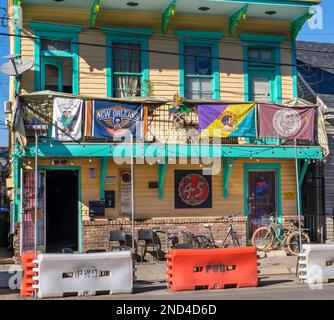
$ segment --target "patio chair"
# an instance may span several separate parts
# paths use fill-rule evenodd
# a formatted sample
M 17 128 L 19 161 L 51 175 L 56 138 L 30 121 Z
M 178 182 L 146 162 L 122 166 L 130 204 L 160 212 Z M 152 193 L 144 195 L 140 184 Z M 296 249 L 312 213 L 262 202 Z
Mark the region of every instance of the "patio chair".
M 132 239 L 131 235 L 125 233 L 125 231 L 119 230 L 114 230 L 110 232 L 109 241 L 109 251 L 111 251 L 118 250 L 118 251 L 131 249 L 132 245 Z M 117 243 L 115 246 L 115 242 Z
M 156 232 L 150 229 L 139 229 L 138 232 L 138 248 L 140 248 L 141 259 L 141 263 L 142 262 L 148 248 L 152 248 L 153 251 L 157 250 L 156 251 L 156 256 L 157 262 L 159 259 L 159 251 L 161 248 L 161 242 L 159 237 Z M 141 243 L 144 242 L 143 244 Z

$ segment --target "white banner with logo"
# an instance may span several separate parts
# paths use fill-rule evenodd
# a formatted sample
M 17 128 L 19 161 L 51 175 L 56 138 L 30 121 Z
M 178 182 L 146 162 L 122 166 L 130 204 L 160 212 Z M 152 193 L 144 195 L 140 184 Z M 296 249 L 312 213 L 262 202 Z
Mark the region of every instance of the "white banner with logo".
M 83 101 L 79 99 L 63 98 L 58 97 L 54 99 L 53 106 L 53 119 L 52 138 L 63 141 L 73 141 L 80 140 L 82 136 L 81 130 L 82 120 L 82 115 Z

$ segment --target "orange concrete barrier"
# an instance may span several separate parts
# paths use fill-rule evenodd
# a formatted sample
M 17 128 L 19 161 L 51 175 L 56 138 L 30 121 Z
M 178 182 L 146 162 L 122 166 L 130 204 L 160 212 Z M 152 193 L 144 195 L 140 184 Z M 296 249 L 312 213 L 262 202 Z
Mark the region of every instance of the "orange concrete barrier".
M 23 297 L 30 297 L 36 289 L 33 288 L 34 281 L 33 277 L 35 276 L 35 272 L 33 270 L 35 267 L 35 263 L 34 265 L 33 261 L 35 257 L 34 251 L 27 251 L 22 253 L 21 258 L 21 264 L 22 262 L 24 268 L 24 272 L 20 290 L 20 295 Z
M 166 265 L 168 268 L 166 272 L 168 276 L 166 280 L 169 284 L 169 288 L 174 291 L 206 289 L 221 289 L 233 287 L 239 288 L 244 287 L 256 287 L 258 283 L 257 256 L 257 252 L 255 247 L 238 247 L 236 248 L 208 249 L 173 249 L 166 255 L 167 261 Z

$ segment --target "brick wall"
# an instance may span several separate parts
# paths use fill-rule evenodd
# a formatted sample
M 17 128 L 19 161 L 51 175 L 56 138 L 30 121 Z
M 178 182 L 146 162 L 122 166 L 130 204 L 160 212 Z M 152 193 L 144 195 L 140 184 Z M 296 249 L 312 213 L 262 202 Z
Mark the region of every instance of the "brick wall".
M 205 217 L 201 217 L 199 218 L 174 218 L 152 219 L 135 221 L 135 240 L 137 237 L 137 233 L 138 229 L 149 229 L 177 234 L 181 243 L 182 239 L 182 232 L 184 231 L 194 233 L 208 234 L 208 229 L 204 227 L 204 224 L 212 224 L 212 230 L 215 240 L 222 240 L 228 226 L 228 223 L 215 218 Z M 131 231 L 131 221 L 127 219 L 119 219 L 110 221 L 105 220 L 89 221 L 83 221 L 82 234 L 83 252 L 92 249 L 104 249 L 108 250 L 109 246 L 109 234 L 111 230 L 123 230 L 130 233 Z M 246 219 L 242 217 L 234 219 L 233 227 L 237 233 L 240 244 L 246 244 Z M 160 254 L 161 257 L 167 252 L 167 239 L 165 234 L 158 233 L 161 240 L 162 250 Z M 148 254 L 145 259 L 149 260 L 153 259 L 152 254 Z
M 208 234 L 208 229 L 204 227 L 204 224 L 211 224 L 213 233 L 215 240 L 222 240 L 228 227 L 228 223 L 214 217 L 195 217 L 191 218 L 160 218 L 135 221 L 135 240 L 137 236 L 138 229 L 149 229 L 171 233 L 175 233 L 182 242 L 182 231 L 188 232 Z M 92 249 L 109 249 L 109 233 L 113 230 L 123 230 L 129 233 L 131 232 L 131 221 L 128 219 L 117 219 L 115 220 L 105 220 L 83 221 L 82 230 L 82 238 L 83 252 Z M 233 226 L 237 233 L 240 244 L 245 246 L 246 242 L 246 219 L 243 217 L 234 218 Z M 19 224 L 17 224 L 14 240 L 15 256 L 14 255 L 15 263 L 20 263 L 19 252 Z M 159 234 L 161 240 L 162 248 L 160 255 L 161 259 L 167 250 L 167 239 L 165 234 Z M 290 221 L 297 219 L 297 216 L 283 216 L 283 226 L 287 228 L 292 225 Z M 151 260 L 156 256 L 149 252 L 144 259 Z

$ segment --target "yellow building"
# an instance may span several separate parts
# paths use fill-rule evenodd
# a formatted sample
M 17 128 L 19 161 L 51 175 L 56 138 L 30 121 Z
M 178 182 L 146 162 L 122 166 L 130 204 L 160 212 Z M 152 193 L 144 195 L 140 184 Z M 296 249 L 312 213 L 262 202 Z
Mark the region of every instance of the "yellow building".
M 240 137 L 223 138 L 219 147 L 210 144 L 201 148 L 195 134 L 194 140 L 185 139 L 184 135 L 199 127 L 197 107 L 202 104 L 272 103 L 281 105 L 297 98 L 297 84 L 295 39 L 303 24 L 311 18 L 310 7 L 322 1 L 255 1 L 161 0 L 113 1 L 99 0 L 83 1 L 15 0 L 8 3 L 16 22 L 11 31 L 11 52 L 34 62 L 34 67 L 22 76 L 20 89 L 16 80 L 11 82 L 11 96 L 14 104 L 14 91 L 19 90 L 20 102 L 26 113 L 25 119 L 27 146 L 22 149 L 13 134 L 11 138 L 13 193 L 13 213 L 17 222 L 16 250 L 29 248 L 33 242 L 33 211 L 35 150 L 34 131 L 38 132 L 39 203 L 38 212 L 38 241 L 40 250 L 53 251 L 68 247 L 84 252 L 89 249 L 108 248 L 109 231 L 121 228 L 129 230 L 131 214 L 130 162 L 122 163 L 126 159 L 134 159 L 134 201 L 136 228 L 149 228 L 179 232 L 183 230 L 202 231 L 205 223 L 213 223 L 216 237 L 221 237 L 226 224 L 216 218 L 231 215 L 239 215 L 235 220 L 240 237 L 245 242 L 254 228 L 261 216 L 274 214 L 281 223 L 297 216 L 296 175 L 295 158 L 297 154 L 300 186 L 310 162 L 323 159 L 321 148 L 314 144 L 302 144 L 295 147 L 287 140 Z M 78 98 L 83 101 L 86 114 L 89 100 L 143 105 L 144 138 L 132 147 L 126 143 L 123 149 L 119 148 L 120 140 L 85 137 L 83 120 L 80 139 L 76 141 L 61 141 L 51 138 L 53 103 L 56 98 Z M 204 169 L 213 170 L 212 161 L 219 170 L 208 179 L 208 197 L 204 202 L 182 203 L 180 179 L 189 174 L 199 174 Z M 264 201 L 256 203 L 253 189 L 260 180 L 271 186 L 270 196 Z M 180 112 L 180 101 L 186 112 Z M 173 115 L 173 106 L 179 111 Z

